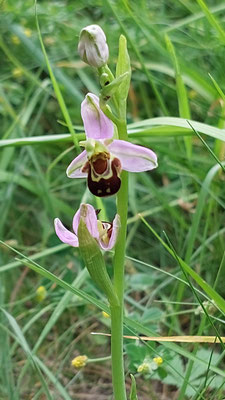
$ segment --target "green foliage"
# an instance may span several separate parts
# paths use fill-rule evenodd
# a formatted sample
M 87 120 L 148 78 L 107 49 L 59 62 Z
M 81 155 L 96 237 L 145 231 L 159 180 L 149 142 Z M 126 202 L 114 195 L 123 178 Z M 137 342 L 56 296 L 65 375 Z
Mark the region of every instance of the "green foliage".
M 136 389 L 136 384 L 135 379 L 133 375 L 129 375 L 131 376 L 132 383 L 131 385 L 130 400 L 138 400 Z
M 91 235 L 88 230 L 85 223 L 81 217 L 78 229 L 79 248 L 82 258 L 89 273 L 93 280 L 100 288 L 106 295 L 109 302 L 116 305 L 118 304 L 118 300 L 113 288 L 113 286 L 106 269 L 105 262 L 101 251 L 95 239 Z

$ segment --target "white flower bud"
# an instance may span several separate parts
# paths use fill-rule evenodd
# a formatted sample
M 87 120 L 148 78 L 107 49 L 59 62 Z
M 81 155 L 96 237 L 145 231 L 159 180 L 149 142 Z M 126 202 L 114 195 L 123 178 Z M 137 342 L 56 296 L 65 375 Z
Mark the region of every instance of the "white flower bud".
M 109 55 L 109 51 L 108 46 L 106 42 L 106 37 L 103 31 L 100 26 L 96 25 L 89 25 L 81 30 L 78 47 L 78 51 L 82 60 L 91 66 L 99 68 L 106 64 L 108 60 Z

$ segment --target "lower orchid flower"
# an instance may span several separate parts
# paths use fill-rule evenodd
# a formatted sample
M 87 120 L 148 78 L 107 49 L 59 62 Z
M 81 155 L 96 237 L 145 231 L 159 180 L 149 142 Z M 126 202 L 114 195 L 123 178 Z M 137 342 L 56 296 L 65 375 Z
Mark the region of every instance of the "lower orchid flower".
M 54 221 L 56 234 L 62 242 L 70 245 L 74 247 L 79 247 L 78 234 L 78 228 L 81 217 L 82 216 L 89 232 L 95 238 L 99 245 L 103 250 L 111 250 L 114 246 L 116 242 L 119 231 L 120 225 L 120 219 L 117 213 L 112 223 L 100 221 L 97 218 L 96 212 L 93 206 L 89 204 L 81 204 L 80 208 L 74 215 L 72 224 L 73 228 L 73 233 L 66 228 L 62 223 L 58 217 Z
M 67 176 L 70 178 L 87 178 L 89 190 L 96 196 L 101 197 L 112 195 L 118 192 L 121 183 L 120 176 L 121 171 L 124 170 L 131 172 L 139 172 L 151 170 L 157 167 L 157 155 L 150 149 L 121 140 L 113 140 L 113 124 L 111 120 L 107 118 L 100 108 L 98 97 L 93 94 L 89 93 L 86 97 L 81 106 L 81 112 L 87 137 L 86 141 L 79 143 L 86 149 L 73 160 L 67 169 Z

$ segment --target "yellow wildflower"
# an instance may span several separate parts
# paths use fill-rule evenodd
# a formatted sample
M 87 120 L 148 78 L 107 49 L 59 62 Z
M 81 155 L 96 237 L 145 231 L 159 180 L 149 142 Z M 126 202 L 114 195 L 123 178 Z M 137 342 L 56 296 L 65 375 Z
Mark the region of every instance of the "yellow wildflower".
M 76 357 L 71 361 L 71 365 L 78 369 L 82 368 L 86 365 L 88 358 L 86 355 L 81 355 Z
M 36 298 L 38 302 L 41 302 L 46 298 L 47 294 L 46 290 L 44 286 L 39 286 L 37 290 L 36 291 Z
M 105 318 L 110 318 L 110 315 L 104 311 L 102 311 L 102 316 Z
M 14 68 L 12 71 L 12 75 L 16 78 L 18 78 L 22 76 L 23 74 L 23 72 L 21 68 Z
M 12 35 L 11 38 L 11 40 L 14 44 L 19 45 L 20 44 L 20 40 L 18 36 L 14 35 Z
M 159 356 L 158 357 L 154 357 L 153 360 L 159 367 L 163 362 L 163 358 Z
M 194 90 L 193 89 L 189 91 L 189 98 L 191 99 L 195 99 L 198 95 L 198 93 Z
M 26 28 L 24 29 L 24 33 L 27 37 L 31 37 L 32 35 L 32 30 L 28 28 Z
M 150 372 L 149 363 L 146 362 L 142 363 L 142 364 L 138 366 L 137 372 L 140 373 L 145 374 Z

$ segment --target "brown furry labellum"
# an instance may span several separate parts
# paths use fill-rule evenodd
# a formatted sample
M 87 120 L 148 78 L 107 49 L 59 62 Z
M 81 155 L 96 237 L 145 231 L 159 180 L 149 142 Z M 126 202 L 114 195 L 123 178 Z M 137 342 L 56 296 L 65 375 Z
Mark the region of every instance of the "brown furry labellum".
M 121 164 L 119 159 L 115 158 L 111 159 L 110 154 L 106 152 L 95 154 L 87 161 L 82 170 L 82 172 L 87 172 L 88 176 L 88 187 L 92 194 L 99 197 L 104 197 L 112 195 L 117 193 L 120 188 L 121 182 L 120 176 L 121 168 Z

